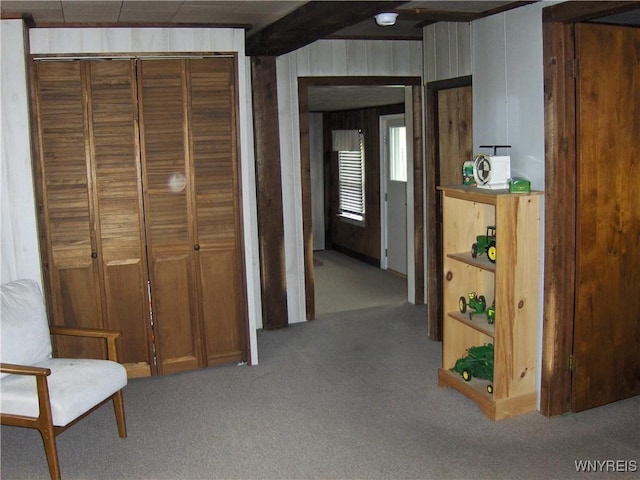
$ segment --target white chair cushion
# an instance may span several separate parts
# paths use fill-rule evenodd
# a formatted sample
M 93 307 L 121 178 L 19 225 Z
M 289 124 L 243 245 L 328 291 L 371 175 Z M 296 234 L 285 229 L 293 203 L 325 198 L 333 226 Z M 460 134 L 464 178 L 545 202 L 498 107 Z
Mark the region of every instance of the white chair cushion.
M 48 368 L 52 371 L 48 381 L 53 420 L 54 426 L 64 426 L 119 390 L 127 384 L 126 370 L 121 364 L 107 360 L 85 359 L 62 359 L 52 358 L 33 366 Z M 37 417 L 39 412 L 35 378 L 27 375 L 10 375 L 0 379 L 0 401 L 2 413 Z
M 0 362 L 5 363 L 10 363 L 22 365 L 34 365 L 52 357 L 51 340 L 43 297 L 38 283 L 33 280 L 24 279 L 11 282 L 0 286 L 1 301 L 0 306 L 1 323 L 0 330 Z M 8 375 L 3 373 L 0 378 Z

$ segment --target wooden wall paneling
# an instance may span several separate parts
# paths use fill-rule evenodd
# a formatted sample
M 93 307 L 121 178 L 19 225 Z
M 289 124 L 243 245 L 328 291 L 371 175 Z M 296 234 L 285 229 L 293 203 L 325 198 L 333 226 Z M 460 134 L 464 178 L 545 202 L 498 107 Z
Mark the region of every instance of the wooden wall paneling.
M 246 343 L 244 327 L 246 320 L 242 267 L 242 241 L 237 142 L 237 99 L 235 69 L 236 61 L 234 56 L 187 61 L 190 71 L 189 125 L 191 162 L 191 182 L 195 196 L 194 239 L 198 248 L 195 255 L 198 273 L 198 293 L 202 310 L 201 314 L 207 366 L 245 360 Z
M 96 219 L 98 262 L 100 268 L 104 298 L 105 318 L 104 327 L 122 332 L 119 342 L 119 361 L 126 366 L 130 377 L 150 375 L 153 361 L 147 288 L 147 273 L 146 250 L 142 212 L 141 178 L 137 120 L 137 99 L 135 65 L 132 59 L 106 62 L 99 61 L 85 62 L 89 86 L 88 102 L 89 136 L 91 147 L 91 175 L 93 182 L 94 210 Z
M 426 143 L 426 202 L 428 206 L 426 214 L 427 228 L 426 240 L 427 260 L 427 318 L 429 339 L 442 341 L 442 288 L 443 276 L 442 255 L 442 199 L 437 190 L 438 186 L 461 183 L 461 173 L 462 157 L 470 146 L 471 124 L 470 93 L 464 91 L 464 87 L 470 87 L 473 79 L 469 76 L 427 83 L 426 94 Z M 452 148 L 461 157 L 452 162 L 441 162 L 443 155 L 449 155 L 445 151 L 452 136 L 454 139 Z M 449 113 L 440 111 L 441 106 L 449 109 Z M 458 104 L 462 97 L 464 107 Z M 444 95 L 441 99 L 439 94 L 449 91 Z M 446 127 L 446 135 L 440 131 Z M 452 179 L 458 179 L 457 183 Z
M 191 181 L 187 110 L 189 73 L 184 60 L 138 60 L 138 82 L 142 161 L 148 255 L 158 372 L 163 374 L 198 368 L 203 365 L 202 335 L 196 271 L 194 253 L 196 248 L 191 225 L 194 215 L 191 197 L 194 186 Z
M 426 179 L 425 183 L 426 213 L 426 240 L 427 262 L 427 317 L 428 335 L 431 340 L 442 341 L 443 321 L 443 310 L 442 306 L 443 290 L 443 280 L 440 276 L 443 270 L 442 253 L 442 201 L 441 196 L 437 189 L 439 182 L 438 178 L 437 159 L 439 155 L 438 128 L 438 98 L 437 89 L 430 88 L 428 83 L 425 92 L 425 106 L 426 110 L 425 121 L 425 145 Z
M 573 39 L 572 26 L 558 23 L 543 23 L 544 88 L 545 108 L 545 190 L 547 199 L 545 203 L 545 263 L 543 322 L 543 346 L 540 399 L 540 411 L 548 417 L 569 412 L 571 397 L 571 373 L 569 369 L 569 359 L 572 351 L 575 286 L 576 200 L 575 103 L 575 83 L 570 73 L 571 65 L 566 59 L 573 58 Z
M 304 84 L 299 84 L 298 92 L 301 164 L 302 201 L 303 223 L 304 261 L 305 304 L 306 320 L 313 320 L 315 316 L 315 283 L 313 258 L 314 244 L 312 218 L 313 217 L 312 208 L 311 167 L 308 98 L 308 88 Z M 328 222 L 325 211 L 325 222 Z M 325 203 L 328 196 L 324 195 Z M 326 189 L 326 175 L 324 184 Z M 328 172 L 325 167 L 324 172 Z
M 276 64 L 275 57 L 251 57 L 251 70 L 253 90 L 254 116 L 254 130 L 258 207 L 258 228 L 260 255 L 263 316 L 263 327 L 269 330 L 288 326 L 283 212 L 278 117 Z
M 95 328 L 103 327 L 103 314 L 93 215 L 91 211 L 91 197 L 88 132 L 85 97 L 87 88 L 80 61 L 63 62 L 32 62 L 32 100 L 36 114 L 34 119 L 36 154 L 37 161 L 35 167 L 41 230 L 41 249 L 50 319 L 52 325 Z M 100 357 L 104 348 L 97 342 L 86 341 L 74 342 L 62 338 L 55 341 L 54 346 L 60 356 Z

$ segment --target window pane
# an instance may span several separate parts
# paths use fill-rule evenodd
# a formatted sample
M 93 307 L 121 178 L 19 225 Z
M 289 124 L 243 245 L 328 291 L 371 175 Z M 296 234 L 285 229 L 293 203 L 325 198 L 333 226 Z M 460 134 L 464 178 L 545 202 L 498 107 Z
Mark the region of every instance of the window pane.
M 390 180 L 407 182 L 407 163 L 406 140 L 406 127 L 402 126 L 400 127 L 390 127 L 389 132 L 389 144 L 390 176 Z

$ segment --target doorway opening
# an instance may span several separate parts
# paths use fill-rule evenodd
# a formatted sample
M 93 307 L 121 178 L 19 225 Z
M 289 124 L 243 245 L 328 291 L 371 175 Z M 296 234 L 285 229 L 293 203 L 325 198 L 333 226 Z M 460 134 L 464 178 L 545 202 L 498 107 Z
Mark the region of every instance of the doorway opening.
M 332 221 L 336 224 L 331 205 L 332 199 L 329 186 L 332 179 L 330 167 L 335 152 L 327 151 L 325 145 L 333 127 L 324 121 L 324 113 L 311 107 L 315 88 L 338 87 L 362 88 L 375 86 L 389 93 L 393 88 L 400 93 L 400 108 L 388 109 L 380 108 L 373 126 L 371 118 L 365 127 L 365 141 L 372 143 L 366 154 L 372 156 L 375 164 L 375 187 L 371 188 L 374 207 L 368 206 L 370 215 L 375 209 L 375 215 L 365 216 L 365 224 L 376 231 L 374 235 L 362 231 L 348 233 L 347 237 L 360 235 L 363 242 L 369 242 L 363 259 L 381 273 L 393 277 L 392 281 L 403 283 L 404 301 L 416 299 L 413 289 L 421 289 L 417 304 L 422 303 L 424 298 L 424 272 L 422 256 L 414 254 L 414 249 L 422 252 L 424 245 L 413 245 L 407 255 L 410 260 L 405 262 L 406 278 L 379 268 L 383 265 L 380 217 L 381 218 L 380 117 L 392 114 L 404 114 L 407 108 L 410 115 L 418 114 L 417 125 L 407 124 L 405 138 L 414 139 L 413 129 L 421 129 L 421 101 L 420 78 L 393 79 L 385 77 L 338 77 L 333 78 L 299 78 L 299 84 L 303 213 L 303 226 L 305 241 L 305 273 L 306 311 L 308 320 L 315 318 L 316 313 L 323 313 L 319 298 L 316 310 L 316 295 L 323 294 L 321 285 L 328 270 L 320 271 L 325 265 L 322 256 L 328 254 L 340 264 L 347 264 L 352 260 L 333 254 L 340 253 L 350 253 L 348 241 L 346 252 L 334 247 L 337 242 L 330 237 Z M 415 235 L 415 229 L 423 230 L 422 211 L 422 160 L 418 164 L 419 174 L 415 180 L 421 188 L 415 189 L 413 174 L 416 170 L 406 167 L 410 171 L 406 184 L 407 192 L 405 196 L 414 204 L 414 197 L 420 198 L 417 222 L 412 215 L 405 228 L 406 237 L 413 239 L 422 235 Z M 407 144 L 408 163 L 412 165 L 414 154 L 422 158 L 421 137 L 420 148 L 415 153 L 412 145 Z M 356 125 L 346 124 L 346 128 L 361 128 Z M 318 144 L 324 147 L 318 155 Z M 316 289 L 316 271 L 318 275 L 318 289 Z M 361 98 L 368 95 L 354 95 Z M 321 124 L 321 134 L 317 129 Z M 317 180 L 320 174 L 323 181 Z

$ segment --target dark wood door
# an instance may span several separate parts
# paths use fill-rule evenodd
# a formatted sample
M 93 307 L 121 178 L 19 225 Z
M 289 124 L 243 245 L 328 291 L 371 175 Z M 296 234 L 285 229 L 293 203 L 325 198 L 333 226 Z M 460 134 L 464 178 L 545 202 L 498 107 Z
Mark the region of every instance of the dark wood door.
M 574 372 L 572 382 L 572 410 L 579 411 L 640 394 L 640 316 L 637 305 L 637 291 L 640 281 L 640 198 L 637 187 L 640 165 L 638 158 L 640 125 L 640 29 L 581 24 L 576 26 L 576 48 L 578 63 L 577 90 L 577 147 L 578 191 L 576 287 L 574 334 Z
M 155 373 L 172 373 L 209 365 L 246 360 L 246 304 L 243 269 L 236 78 L 236 58 L 231 56 L 196 60 L 138 60 L 125 59 L 99 60 L 39 61 L 33 63 L 33 86 L 38 163 L 36 168 L 46 292 L 54 325 L 120 329 L 119 352 L 131 378 Z M 63 338 L 55 345 L 60 355 L 95 357 L 104 354 L 99 341 L 66 342 Z
M 135 73 L 132 60 L 107 62 L 93 61 L 33 62 L 35 122 L 37 129 L 37 177 L 45 281 L 52 325 L 115 329 L 123 332 L 118 341 L 120 361 L 125 364 L 130 376 L 149 375 L 153 359 L 151 351 L 146 283 L 146 256 L 143 237 L 136 110 Z M 96 341 L 72 342 L 61 339 L 56 344 L 59 356 L 97 356 L 102 354 L 102 345 Z
M 88 96 L 89 139 L 91 164 L 90 175 L 93 193 L 97 245 L 106 328 L 119 330 L 122 334 L 119 340 L 119 361 L 125 364 L 130 377 L 150 376 L 153 363 L 152 337 L 150 327 L 148 295 L 146 285 L 147 274 L 146 249 L 144 236 L 138 130 L 137 125 L 137 101 L 135 67 L 133 60 L 86 61 Z
M 464 161 L 471 160 L 473 156 L 472 117 L 472 89 L 470 76 L 450 81 L 435 82 L 428 86 L 427 134 L 431 152 L 427 152 L 428 171 L 436 171 L 427 182 L 427 199 L 428 209 L 427 214 L 428 232 L 427 237 L 428 259 L 427 320 L 430 339 L 438 341 L 442 339 L 443 310 L 443 274 L 442 251 L 443 224 L 442 211 L 442 198 L 436 187 L 462 184 L 462 168 Z
M 138 66 L 143 178 L 152 303 L 158 370 L 160 374 L 170 373 L 245 359 L 245 306 L 242 267 L 242 253 L 239 180 L 237 146 L 237 99 L 235 76 L 235 59 L 222 57 L 196 60 L 140 60 Z
M 86 86 L 83 63 L 79 61 L 64 62 L 34 62 L 32 72 L 36 130 L 37 166 L 36 171 L 39 202 L 41 244 L 45 281 L 51 325 L 94 328 L 103 328 L 103 318 L 98 256 L 95 234 L 95 219 L 91 207 L 93 203 L 90 180 L 87 175 L 89 169 L 89 144 L 85 141 L 88 128 L 85 101 Z M 96 357 L 102 354 L 100 346 L 94 342 L 85 341 L 68 343 L 62 338 L 55 343 L 59 356 L 72 355 Z
M 191 160 L 193 177 L 194 215 L 192 226 L 197 246 L 196 257 L 198 288 L 201 307 L 206 364 L 211 365 L 246 360 L 244 335 L 245 307 L 242 245 L 238 145 L 237 93 L 236 89 L 235 58 L 226 57 L 188 61 L 190 83 L 189 96 L 189 127 Z
M 188 130 L 188 97 L 186 60 L 142 60 L 138 62 L 139 106 L 146 230 L 149 261 L 150 284 L 158 373 L 162 374 L 194 369 L 202 366 L 202 339 L 195 267 L 196 244 L 190 222 L 194 215 L 191 199 L 193 182 L 190 172 L 190 158 Z
M 472 86 L 467 86 L 438 90 L 438 144 L 439 185 L 442 186 L 462 184 L 462 165 L 464 161 L 471 160 L 473 156 L 472 135 Z

